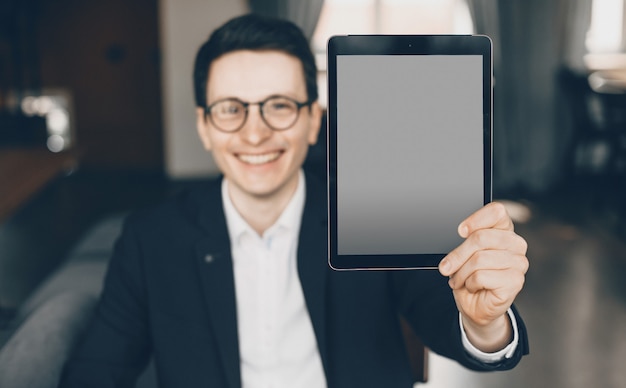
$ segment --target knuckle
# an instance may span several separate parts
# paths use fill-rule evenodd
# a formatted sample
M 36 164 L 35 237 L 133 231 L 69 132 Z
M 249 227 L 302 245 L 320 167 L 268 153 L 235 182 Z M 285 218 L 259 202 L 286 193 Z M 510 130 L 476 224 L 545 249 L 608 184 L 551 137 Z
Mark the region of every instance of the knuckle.
M 485 230 L 481 229 L 474 232 L 471 236 L 472 241 L 475 246 L 478 247 L 482 247 L 486 246 L 488 239 L 488 235 L 487 230 Z
M 507 289 L 509 294 L 513 297 L 522 290 L 525 283 L 525 277 L 524 273 L 516 270 L 509 272 L 508 280 L 506 289 Z
M 477 291 L 484 288 L 483 286 L 484 282 L 484 274 L 480 271 L 476 271 L 470 275 L 466 281 L 466 285 L 474 291 Z
M 480 251 L 477 251 L 473 254 L 471 259 L 468 263 L 472 269 L 480 268 L 481 267 L 485 266 L 489 262 L 492 255 L 492 252 L 483 250 L 478 250 Z
M 525 278 L 523 275 L 521 276 L 516 277 L 515 281 L 510 282 L 515 286 L 515 291 L 518 292 L 522 289 L 525 283 Z
M 526 274 L 528 270 L 530 265 L 528 258 L 526 256 L 522 256 L 521 264 L 522 266 L 522 273 Z
M 519 247 L 521 252 L 525 254 L 526 253 L 528 248 L 528 244 L 527 242 L 522 236 L 516 235 L 517 240 L 517 244 Z

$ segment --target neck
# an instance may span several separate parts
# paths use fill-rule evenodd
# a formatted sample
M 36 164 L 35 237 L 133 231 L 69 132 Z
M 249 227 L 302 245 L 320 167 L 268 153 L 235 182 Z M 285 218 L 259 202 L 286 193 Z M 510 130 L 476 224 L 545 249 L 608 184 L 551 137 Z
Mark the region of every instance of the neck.
M 300 180 L 294 178 L 294 181 L 289 183 L 275 192 L 270 194 L 257 196 L 244 193 L 229 181 L 229 196 L 235 208 L 246 222 L 261 236 L 270 227 L 275 223 L 283 212 L 294 195 Z

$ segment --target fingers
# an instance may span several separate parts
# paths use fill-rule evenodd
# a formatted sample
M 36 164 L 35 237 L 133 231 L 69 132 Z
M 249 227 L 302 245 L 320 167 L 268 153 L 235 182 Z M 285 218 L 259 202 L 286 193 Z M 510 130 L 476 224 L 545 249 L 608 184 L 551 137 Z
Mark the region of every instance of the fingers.
M 522 288 L 529 263 L 526 257 L 527 243 L 523 238 L 515 233 L 513 223 L 504 206 L 499 203 L 490 203 L 472 214 L 459 225 L 458 232 L 465 240 L 439 263 L 439 269 L 442 275 L 450 277 L 449 284 L 453 290 L 458 309 L 470 319 L 482 325 L 487 325 L 504 314 Z
M 513 231 L 514 225 L 503 204 L 497 202 L 493 202 L 486 205 L 472 214 L 462 222 L 460 224 L 458 228 L 458 232 L 461 237 L 465 238 L 474 232 L 481 229 L 489 229 L 493 228 L 497 229 Z
M 510 305 L 517 294 L 522 288 L 524 283 L 525 277 L 517 270 L 509 268 L 505 270 L 488 270 L 475 272 L 465 280 L 464 287 L 471 293 L 476 293 L 482 290 L 501 291 L 493 293 L 498 296 L 499 294 L 502 304 Z
M 458 271 L 477 253 L 483 251 L 493 251 L 497 252 L 498 260 L 493 260 L 494 264 L 498 261 L 502 261 L 502 257 L 508 254 L 525 255 L 527 248 L 527 244 L 524 239 L 510 230 L 492 229 L 480 229 L 470 234 L 463 243 L 448 254 L 439 264 L 439 269 L 442 275 L 447 276 L 454 274 Z M 506 265 L 500 263 L 497 265 Z
M 472 252 L 471 245 L 476 244 L 474 240 L 476 235 L 489 235 L 479 239 L 494 249 L 476 249 L 466 260 L 462 258 L 468 253 L 463 253 L 458 256 L 462 264 L 457 271 L 451 273 L 449 284 L 453 290 L 459 311 L 463 312 L 475 322 L 485 325 L 505 312 L 522 288 L 529 263 L 525 255 L 526 249 L 526 241 L 511 231 L 493 230 L 481 230 L 472 234 L 468 239 L 445 259 L 454 262 L 457 252 L 465 250 Z
M 499 270 L 487 270 L 477 271 L 467 278 L 463 285 L 454 289 L 453 292 L 458 309 L 471 321 L 480 326 L 484 326 L 488 325 L 496 319 L 505 314 L 524 285 L 525 278 L 524 274 L 513 268 Z
M 524 278 L 529 266 L 527 258 L 521 254 L 508 254 L 504 251 L 481 251 L 472 256 L 472 258 L 451 277 L 449 284 L 452 289 L 460 289 L 464 287 L 470 292 L 474 293 L 483 290 L 494 290 L 500 288 L 509 288 L 519 291 L 524 282 Z

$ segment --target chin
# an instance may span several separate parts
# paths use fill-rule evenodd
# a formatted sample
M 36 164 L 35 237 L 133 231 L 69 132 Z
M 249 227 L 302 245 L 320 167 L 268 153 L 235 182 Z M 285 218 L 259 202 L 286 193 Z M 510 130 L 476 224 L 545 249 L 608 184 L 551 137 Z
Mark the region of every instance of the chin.
M 256 182 L 259 184 L 253 184 L 243 185 L 240 187 L 244 188 L 247 193 L 257 198 L 262 199 L 267 199 L 279 194 L 287 187 L 288 187 L 291 179 L 283 179 L 276 183 L 267 181 L 263 182 Z

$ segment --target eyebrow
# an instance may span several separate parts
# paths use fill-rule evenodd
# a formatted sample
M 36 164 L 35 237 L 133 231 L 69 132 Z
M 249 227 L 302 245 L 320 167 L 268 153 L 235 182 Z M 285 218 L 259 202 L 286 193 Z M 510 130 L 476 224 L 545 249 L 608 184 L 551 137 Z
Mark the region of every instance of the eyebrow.
M 286 97 L 291 98 L 297 101 L 308 101 L 308 95 L 305 95 L 305 97 L 299 97 L 292 93 L 272 93 L 266 95 L 263 97 L 256 99 L 248 99 L 242 98 L 238 96 L 233 95 L 227 96 L 220 96 L 214 99 L 207 97 L 206 102 L 207 106 L 214 102 L 227 99 L 236 99 L 248 103 L 255 103 L 263 101 L 271 97 Z

